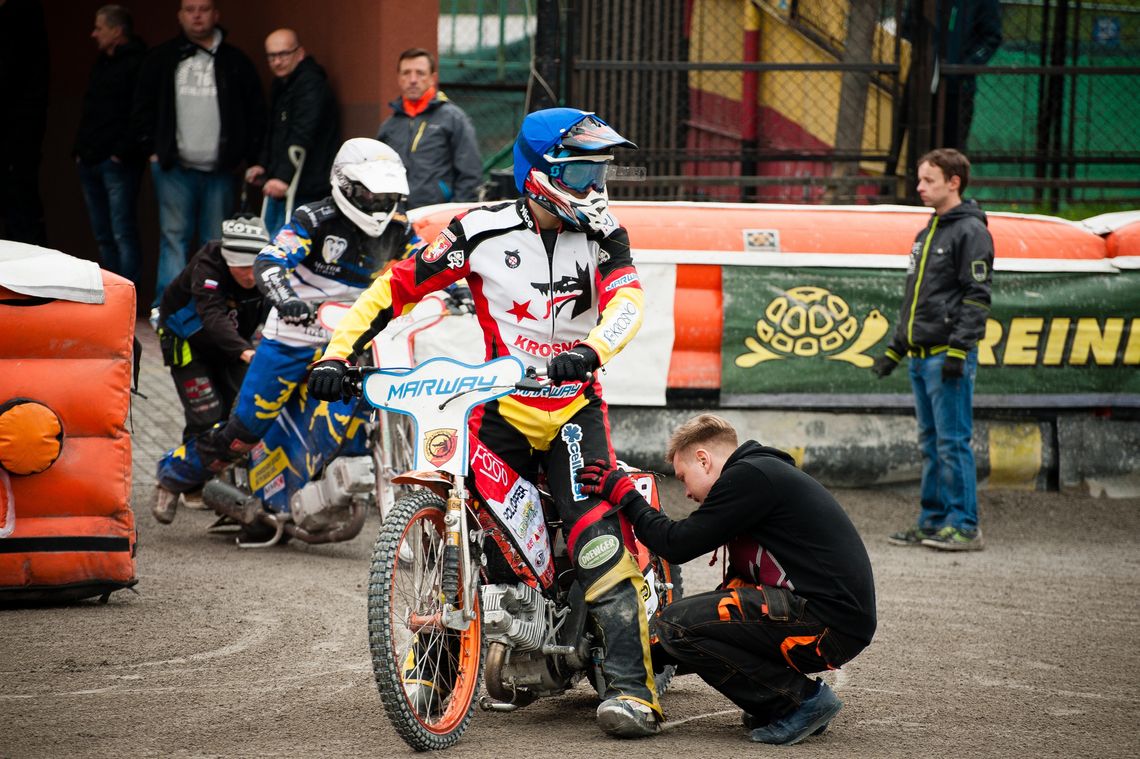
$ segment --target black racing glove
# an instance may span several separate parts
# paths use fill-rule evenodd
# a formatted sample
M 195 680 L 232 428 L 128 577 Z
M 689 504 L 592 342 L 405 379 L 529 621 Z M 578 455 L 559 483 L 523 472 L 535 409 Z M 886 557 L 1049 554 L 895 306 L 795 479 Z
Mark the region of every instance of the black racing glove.
M 583 343 L 555 356 L 548 362 L 547 373 L 550 380 L 556 384 L 572 382 L 586 382 L 590 377 L 590 373 L 596 370 L 598 365 L 598 358 L 593 349 Z
M 310 395 L 320 400 L 331 401 L 339 401 L 346 397 L 343 381 L 348 371 L 348 361 L 338 358 L 320 360 L 313 364 L 307 381 L 308 390 Z
M 307 325 L 313 321 L 315 314 L 310 304 L 295 296 L 276 305 L 279 317 L 287 324 L 298 325 Z
M 884 355 L 875 359 L 871 369 L 876 376 L 881 379 L 886 377 L 892 373 L 899 363 L 895 359 L 888 355 Z
M 581 469 L 577 476 L 577 480 L 585 493 L 597 496 L 619 508 L 628 504 L 622 502 L 631 493 L 636 493 L 636 486 L 626 472 L 613 466 L 603 459 L 595 459 Z
M 281 320 L 288 324 L 305 325 L 313 321 L 315 315 L 311 306 L 299 298 L 288 282 L 288 273 L 284 266 L 274 261 L 267 261 L 257 258 L 254 263 L 255 281 L 258 288 L 275 307 Z
M 941 374 L 943 381 L 948 380 L 961 378 L 964 376 L 965 362 L 962 358 L 955 356 L 947 356 L 944 360 L 942 367 Z

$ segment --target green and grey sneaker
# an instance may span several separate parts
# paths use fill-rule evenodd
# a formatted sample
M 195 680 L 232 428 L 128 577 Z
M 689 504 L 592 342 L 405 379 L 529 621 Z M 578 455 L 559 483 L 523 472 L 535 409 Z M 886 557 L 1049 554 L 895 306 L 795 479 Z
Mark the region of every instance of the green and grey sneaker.
M 936 535 L 936 531 L 915 526 L 903 531 L 895 532 L 888 536 L 888 542 L 893 545 L 908 547 L 913 547 L 921 545 L 923 541 Z
M 975 551 L 984 549 L 984 541 L 980 530 L 967 531 L 951 526 L 945 526 L 936 534 L 921 541 L 921 545 L 932 548 L 945 551 Z

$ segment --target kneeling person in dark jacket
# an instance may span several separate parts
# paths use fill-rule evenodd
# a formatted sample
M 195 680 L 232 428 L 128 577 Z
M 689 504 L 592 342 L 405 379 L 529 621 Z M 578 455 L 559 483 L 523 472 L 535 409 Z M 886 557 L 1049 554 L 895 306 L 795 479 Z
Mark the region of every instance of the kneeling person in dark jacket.
M 264 315 L 264 296 L 255 286 L 253 264 L 255 256 L 270 240 L 261 218 L 237 216 L 222 223 L 223 239 L 208 242 L 164 291 L 160 305 L 158 330 L 165 365 L 169 367 L 185 414 L 183 443 L 227 418 L 254 352 L 252 338 Z
M 719 416 L 703 414 L 680 426 L 672 436 L 666 454 L 689 498 L 701 505 L 686 519 L 675 521 L 648 506 L 628 477 L 611 462 L 598 460 L 583 468 L 578 480 L 586 493 L 598 495 L 624 510 L 642 544 L 672 563 L 683 563 L 724 545 L 727 555 L 726 580 L 717 590 L 684 598 L 665 608 L 658 622 L 662 653 L 690 672 L 695 672 L 744 711 L 742 719 L 756 743 L 792 744 L 823 732 L 843 704 L 826 683 L 805 674 L 839 668 L 869 645 L 876 627 L 875 595 L 871 565 L 861 538 L 843 509 L 822 485 L 796 467 L 790 455 L 750 440 L 739 446 L 735 428 Z

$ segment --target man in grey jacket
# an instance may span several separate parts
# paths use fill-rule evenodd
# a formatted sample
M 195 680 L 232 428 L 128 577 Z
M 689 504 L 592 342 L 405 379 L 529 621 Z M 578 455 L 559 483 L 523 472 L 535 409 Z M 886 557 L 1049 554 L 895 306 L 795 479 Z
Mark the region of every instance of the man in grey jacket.
M 874 362 L 872 369 L 881 379 L 891 373 L 905 354 L 909 357 L 923 463 L 921 482 L 921 508 L 916 526 L 890 535 L 891 544 L 957 551 L 980 550 L 984 544 L 978 524 L 975 462 L 971 446 L 973 392 L 978 360 L 977 343 L 984 334 L 990 307 L 994 246 L 985 215 L 972 200 L 961 200 L 969 179 L 969 160 L 957 150 L 944 148 L 925 154 L 918 163 L 918 191 L 923 203 L 935 212 L 912 246 L 900 316 L 888 350 Z
M 410 190 L 408 209 L 437 203 L 475 201 L 482 176 L 482 166 L 474 128 L 468 116 L 438 89 L 434 57 L 424 48 L 412 48 L 400 54 L 397 71 L 401 97 L 389 104 L 394 114 L 380 126 L 376 139 L 390 146 L 398 153 L 406 168 Z

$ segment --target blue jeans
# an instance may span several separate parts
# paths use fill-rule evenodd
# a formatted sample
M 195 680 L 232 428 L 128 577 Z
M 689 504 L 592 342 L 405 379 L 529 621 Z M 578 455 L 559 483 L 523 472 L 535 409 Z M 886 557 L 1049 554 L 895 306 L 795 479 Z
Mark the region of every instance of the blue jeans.
M 285 218 L 285 210 L 286 200 L 268 197 L 266 197 L 264 207 L 265 211 L 263 220 L 269 233 L 270 239 L 274 239 L 277 233 L 289 220 Z
M 923 457 L 921 485 L 921 508 L 918 524 L 923 529 L 932 530 L 947 526 L 969 531 L 977 529 L 976 466 L 971 444 L 972 432 L 972 405 L 978 358 L 976 349 L 967 355 L 965 372 L 962 378 L 943 380 L 941 375 L 945 352 L 926 358 L 910 357 L 909 372 L 915 397 L 920 449 Z
M 166 170 L 152 160 L 151 167 L 159 207 L 160 237 L 160 254 L 158 264 L 154 305 L 158 304 L 166 287 L 182 270 L 188 262 L 195 236 L 199 245 L 221 237 L 221 223 L 231 213 L 234 203 L 234 177 L 228 173 L 205 172 L 186 168 L 176 165 Z
M 142 172 L 142 166 L 116 162 L 109 158 L 96 164 L 78 162 L 77 167 L 92 229 L 98 246 L 101 266 L 136 283 L 139 278 L 141 262 L 141 248 L 139 240 L 137 218 L 137 201 Z

